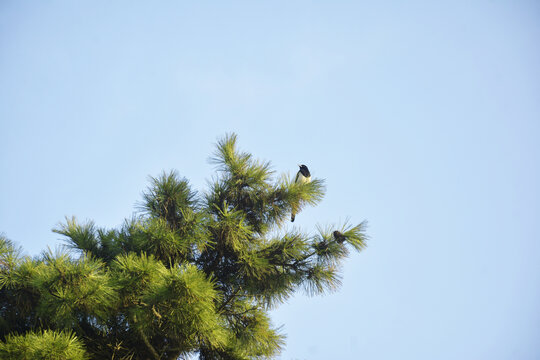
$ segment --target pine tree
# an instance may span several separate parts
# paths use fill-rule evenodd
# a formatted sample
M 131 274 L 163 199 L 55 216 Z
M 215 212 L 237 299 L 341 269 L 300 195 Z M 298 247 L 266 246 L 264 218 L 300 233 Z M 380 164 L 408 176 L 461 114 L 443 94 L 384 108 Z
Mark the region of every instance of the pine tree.
M 175 359 L 195 354 L 201 359 L 248 359 L 274 357 L 284 344 L 284 335 L 271 324 L 268 311 L 284 302 L 295 292 L 302 289 L 312 296 L 334 290 L 340 285 L 339 267 L 351 248 L 359 251 L 365 247 L 365 223 L 338 228 L 318 228 L 315 235 L 286 227 L 292 208 L 299 212 L 304 206 L 317 204 L 324 198 L 324 180 L 314 178 L 310 183 L 296 184 L 287 176 L 276 177 L 269 162 L 262 162 L 236 148 L 236 135 L 232 134 L 219 141 L 212 161 L 217 167 L 217 174 L 204 194 L 194 191 L 188 181 L 173 171 L 152 178 L 140 204 L 138 215 L 128 220 L 118 229 L 103 229 L 91 222 L 81 223 L 74 218 L 69 219 L 53 231 L 64 236 L 67 244 L 74 251 L 53 253 L 49 251 L 34 259 L 23 256 L 6 237 L 0 240 L 0 356 L 16 359 Z

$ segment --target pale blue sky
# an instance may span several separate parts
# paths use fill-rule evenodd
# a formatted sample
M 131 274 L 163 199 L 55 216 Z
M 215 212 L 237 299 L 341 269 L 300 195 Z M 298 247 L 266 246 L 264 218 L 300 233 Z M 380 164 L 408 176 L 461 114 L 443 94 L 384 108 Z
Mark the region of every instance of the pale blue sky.
M 149 176 L 175 168 L 202 191 L 214 171 L 208 160 L 216 140 L 227 132 L 238 132 L 240 147 L 273 163 L 275 171 L 295 173 L 297 163 L 307 163 L 314 176 L 327 180 L 328 194 L 320 206 L 299 213 L 295 226 L 310 230 L 317 224 L 369 221 L 370 247 L 346 261 L 342 288 L 332 295 L 310 298 L 300 294 L 272 314 L 289 338 L 281 359 L 491 359 L 540 359 L 540 171 L 540 4 L 536 1 L 208 1 L 204 2 L 78 1 L 2 1 L 0 5 L 0 231 L 34 255 L 61 242 L 50 230 L 66 216 L 95 220 L 100 226 L 115 227 L 131 215 Z

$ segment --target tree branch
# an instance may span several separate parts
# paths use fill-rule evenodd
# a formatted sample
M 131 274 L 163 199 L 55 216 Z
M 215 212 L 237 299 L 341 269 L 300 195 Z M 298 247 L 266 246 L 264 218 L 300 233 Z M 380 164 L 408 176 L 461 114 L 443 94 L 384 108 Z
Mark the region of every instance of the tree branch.
M 155 360 L 160 360 L 160 356 L 150 342 L 147 337 L 144 333 L 139 327 L 135 326 L 139 335 L 143 341 L 145 345 L 154 359 Z M 137 323 L 135 316 L 132 316 L 133 323 Z
M 240 287 L 238 287 L 232 295 L 219 307 L 217 311 L 218 313 L 222 311 L 225 307 L 237 294 L 240 290 Z

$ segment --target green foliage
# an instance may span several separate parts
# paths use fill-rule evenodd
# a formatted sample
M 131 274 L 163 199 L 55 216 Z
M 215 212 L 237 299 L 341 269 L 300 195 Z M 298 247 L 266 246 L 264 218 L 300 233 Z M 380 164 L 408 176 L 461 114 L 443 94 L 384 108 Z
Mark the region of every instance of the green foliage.
M 108 310 L 114 305 L 116 294 L 110 283 L 110 277 L 105 272 L 101 261 L 92 259 L 86 256 L 76 260 L 71 259 L 65 254 L 55 255 L 49 252 L 43 256 L 42 262 L 37 266 L 30 283 L 33 290 L 40 295 L 36 310 L 40 318 L 46 320 L 56 327 L 61 328 L 73 328 L 79 326 L 80 316 L 100 319 L 105 319 L 108 314 Z
M 285 175 L 276 177 L 269 163 L 256 160 L 250 154 L 236 150 L 236 135 L 230 135 L 219 141 L 212 161 L 219 171 L 206 192 L 200 194 L 191 189 L 189 182 L 173 171 L 150 179 L 150 185 L 143 193 L 139 216 L 128 219 L 120 229 L 101 229 L 92 222 L 81 223 L 70 217 L 54 231 L 64 236 L 68 247 L 76 254 L 46 252 L 36 259 L 24 258 L 8 239 L 0 236 L 0 338 L 2 351 L 13 358 L 84 358 L 85 351 L 89 358 L 140 359 L 176 359 L 181 356 L 197 353 L 201 359 L 250 359 L 276 356 L 284 342 L 284 336 L 271 323 L 267 310 L 282 303 L 301 288 L 311 296 L 335 290 L 340 284 L 340 265 L 351 249 L 359 251 L 366 247 L 365 225 L 319 228 L 316 234 L 305 233 L 297 229 L 288 230 L 286 225 L 292 211 L 299 213 L 303 207 L 317 205 L 324 196 L 325 187 L 323 179 L 313 178 L 310 183 L 297 184 Z M 33 341 L 35 350 L 24 350 L 24 344 Z
M 4 343 L 0 343 L 0 359 L 25 360 L 29 359 L 38 360 L 85 360 L 89 358 L 82 343 L 73 333 L 67 332 L 58 332 L 47 330 L 41 332 L 29 332 L 23 335 L 8 335 Z
M 143 201 L 141 208 L 154 218 L 159 218 L 165 220 L 172 229 L 177 229 L 183 225 L 186 216 L 183 212 L 189 212 L 195 203 L 196 192 L 192 191 L 187 180 L 179 178 L 176 172 L 172 171 L 169 174 L 163 173 L 160 177 L 156 178 L 151 177 L 151 185 L 143 195 Z
M 20 249 L 16 248 L 11 240 L 7 239 L 5 236 L 0 234 L 0 268 L 4 270 L 12 269 L 18 261 L 20 257 Z

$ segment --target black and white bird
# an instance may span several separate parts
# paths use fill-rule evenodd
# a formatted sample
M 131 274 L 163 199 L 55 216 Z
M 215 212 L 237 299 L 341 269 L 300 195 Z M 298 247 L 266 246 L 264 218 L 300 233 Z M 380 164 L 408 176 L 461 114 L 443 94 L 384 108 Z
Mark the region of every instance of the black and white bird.
M 301 183 L 299 184 L 307 183 L 311 182 L 311 175 L 306 165 L 299 165 L 299 171 L 298 171 L 295 179 L 295 183 Z M 296 213 L 294 207 L 291 216 L 291 222 L 294 222 Z

